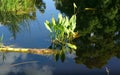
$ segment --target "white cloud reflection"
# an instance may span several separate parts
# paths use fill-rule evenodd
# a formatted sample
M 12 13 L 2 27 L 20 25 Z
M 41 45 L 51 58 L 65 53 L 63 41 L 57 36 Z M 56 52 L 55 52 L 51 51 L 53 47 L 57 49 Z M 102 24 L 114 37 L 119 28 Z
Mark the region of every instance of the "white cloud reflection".
M 7 75 L 11 72 L 17 74 L 19 71 L 19 73 L 22 72 L 26 75 L 52 75 L 53 68 L 51 66 L 45 65 L 41 65 L 35 62 L 33 63 L 27 64 L 26 63 L 24 67 L 21 65 L 14 66 L 10 64 L 17 62 L 15 61 L 19 58 L 23 59 L 21 60 L 26 60 L 27 58 L 27 54 L 12 53 L 8 54 L 5 56 L 7 57 L 4 64 L 2 64 L 3 62 L 2 60 L 1 62 L 2 58 L 1 56 L 0 59 L 0 75 Z
M 37 64 L 33 64 L 35 65 L 25 67 L 24 72 L 26 75 L 52 75 L 52 68 L 49 66 L 45 65 L 40 68 L 39 67 Z
M 10 65 L 4 65 L 0 66 L 0 75 L 7 75 L 11 70 Z
M 0 53 L 1 57 L 0 55 L 0 75 L 7 75 L 10 71 L 11 73 L 12 67 L 11 69 L 11 64 L 15 62 L 19 57 L 23 57 L 22 58 L 24 57 L 25 59 L 26 55 L 26 54 L 13 53 L 9 53 L 5 54 L 4 52 L 5 58 L 3 62 L 3 53 Z

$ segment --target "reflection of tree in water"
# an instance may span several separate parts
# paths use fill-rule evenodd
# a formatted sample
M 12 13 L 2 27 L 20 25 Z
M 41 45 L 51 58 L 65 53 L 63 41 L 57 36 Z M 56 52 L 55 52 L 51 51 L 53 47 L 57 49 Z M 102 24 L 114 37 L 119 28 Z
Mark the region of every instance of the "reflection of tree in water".
M 54 0 L 55 2 L 56 8 L 66 15 L 70 16 L 73 15 L 74 12 L 73 3 L 76 3 L 77 7 L 77 26 L 76 30 L 79 31 L 80 37 L 81 38 L 75 39 L 76 44 L 78 48 L 76 52 L 76 56 L 77 55 L 75 59 L 76 63 L 84 64 L 88 67 L 91 68 L 96 67 L 100 68 L 107 63 L 107 62 L 110 58 L 114 56 L 119 57 L 120 57 L 120 37 L 120 26 L 119 28 L 120 22 L 120 18 L 119 20 L 120 14 L 120 1 L 118 0 L 82 0 L 63 0 L 57 1 L 59 0 Z
M 12 33 L 15 38 L 16 34 L 16 33 L 20 31 L 20 25 L 23 25 L 19 23 L 24 22 L 27 24 L 27 20 L 30 19 L 34 19 L 35 18 L 34 15 L 36 13 L 32 12 L 31 13 L 33 14 L 28 14 L 16 15 L 15 13 L 9 12 L 0 12 L 0 20 L 1 24 L 2 24 L 9 28 L 9 29 Z M 25 27 L 28 25 L 23 26 Z
M 27 22 L 30 20 L 35 20 L 36 18 L 36 14 L 35 5 L 38 9 L 39 7 L 39 10 L 43 13 L 45 12 L 43 12 L 45 9 L 45 3 L 41 0 L 36 0 L 36 2 L 33 0 L 34 1 L 24 0 L 25 1 L 18 2 L 18 4 L 15 4 L 13 1 L 14 4 L 9 6 L 8 8 L 7 5 L 11 4 L 12 2 L 10 3 L 9 2 L 5 4 L 4 5 L 4 1 L 2 2 L 0 2 L 1 3 L 0 12 L 0 23 L 4 25 L 9 28 L 9 29 L 14 37 L 17 35 L 15 34 L 21 30 L 21 25 L 25 25 L 22 27 L 26 28 L 24 27 L 28 28 L 29 24 L 28 26 L 29 23 Z M 17 1 L 15 2 L 17 3 Z M 15 6 L 17 7 L 14 7 Z
M 39 10 L 41 13 L 44 13 L 46 8 L 46 4 L 41 0 L 36 0 L 35 5 Z
M 114 33 L 108 33 L 106 34 L 101 34 L 103 35 L 98 34 L 94 34 L 93 36 L 88 35 L 80 37 L 79 41 L 81 42 L 79 43 L 78 44 L 78 49 L 76 53 L 77 57 L 75 59 L 76 63 L 80 63 L 78 64 L 82 63 L 86 65 L 87 67 L 91 68 L 96 67 L 100 68 L 104 65 L 108 63 L 107 62 L 110 58 L 114 56 L 118 56 L 120 51 L 119 48 L 120 50 L 120 42 L 119 44 L 118 39 L 115 38 L 119 36 L 120 35 L 116 35 L 115 37 Z

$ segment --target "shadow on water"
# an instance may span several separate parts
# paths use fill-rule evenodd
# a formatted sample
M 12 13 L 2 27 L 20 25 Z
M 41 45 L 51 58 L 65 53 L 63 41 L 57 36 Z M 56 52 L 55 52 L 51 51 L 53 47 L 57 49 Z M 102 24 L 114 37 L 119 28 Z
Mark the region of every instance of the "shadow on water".
M 120 53 L 120 41 L 119 43 L 120 37 L 120 26 L 119 28 L 120 21 L 119 16 L 120 18 L 120 2 L 119 0 L 113 1 L 115 0 L 100 0 L 102 1 L 96 0 L 82 0 L 78 1 L 74 0 L 54 0 L 55 1 L 56 9 L 62 11 L 60 12 L 70 17 L 74 12 L 73 3 L 76 3 L 77 7 L 76 11 L 77 15 L 77 24 L 76 31 L 78 31 L 80 35 L 80 37 L 79 38 L 74 40 L 77 46 L 75 62 L 79 64 L 84 64 L 88 67 L 90 68 L 94 68 L 95 67 L 100 68 L 107 64 L 107 61 L 111 58 L 115 56 L 119 58 Z

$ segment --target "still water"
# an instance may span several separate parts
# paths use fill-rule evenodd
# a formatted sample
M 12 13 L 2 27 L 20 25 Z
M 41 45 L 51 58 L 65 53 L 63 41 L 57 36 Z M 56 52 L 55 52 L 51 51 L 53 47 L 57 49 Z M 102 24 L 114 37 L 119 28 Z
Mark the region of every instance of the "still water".
M 72 1 L 66 0 L 36 0 L 37 1 L 32 3 L 30 7 L 28 7 L 32 9 L 17 10 L 16 13 L 9 11 L 3 11 L 1 8 L 0 15 L 0 36 L 4 35 L 3 43 L 6 45 L 14 45 L 14 47 L 25 48 L 48 48 L 51 46 L 51 42 L 49 32 L 46 28 L 44 24 L 46 20 L 50 21 L 53 16 L 57 19 L 58 13 L 61 13 L 70 17 L 72 16 L 74 12 L 73 3 L 76 3 L 77 7 L 76 9 L 77 17 L 77 26 L 76 31 L 78 31 L 80 35 L 80 37 L 72 41 L 76 42 L 75 43 L 77 47 L 76 53 L 70 54 L 66 54 L 66 60 L 63 62 L 60 60 L 56 62 L 51 54 L 50 56 L 42 55 L 29 54 L 21 53 L 0 53 L 0 75 L 120 75 L 120 32 L 119 34 L 120 28 L 119 30 L 120 21 L 119 16 L 120 18 L 120 1 L 118 0 L 115 1 L 111 0 L 100 0 L 102 1 L 94 0 L 96 1 L 90 0 L 91 1 L 83 0 L 78 1 L 70 0 Z M 7 9 L 8 10 L 11 8 Z

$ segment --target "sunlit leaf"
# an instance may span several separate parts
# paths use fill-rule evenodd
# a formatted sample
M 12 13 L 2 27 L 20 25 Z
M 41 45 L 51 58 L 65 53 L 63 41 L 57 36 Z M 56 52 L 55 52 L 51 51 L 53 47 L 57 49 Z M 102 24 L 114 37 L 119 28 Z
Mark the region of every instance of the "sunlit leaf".
M 64 17 L 61 22 L 61 25 L 64 26 L 65 26 L 66 19 Z
M 76 4 L 74 2 L 73 4 L 74 8 L 77 8 Z
M 70 47 L 72 49 L 77 49 L 76 45 L 75 45 L 68 43 L 67 42 L 68 47 Z
M 59 24 L 61 24 L 63 17 L 62 19 L 62 14 L 58 14 L 58 18 Z
M 45 25 L 47 29 L 51 32 L 52 32 L 52 31 L 49 25 L 50 25 L 49 21 L 46 20 Z
M 72 25 L 71 28 L 73 31 L 76 27 L 76 15 L 73 15 L 70 19 L 70 24 Z
M 65 17 L 65 25 L 64 23 L 65 27 L 68 27 L 69 23 L 68 17 Z
M 56 25 L 56 23 L 54 17 L 52 17 L 52 24 L 55 25 Z

